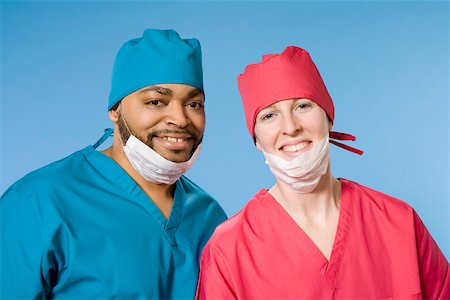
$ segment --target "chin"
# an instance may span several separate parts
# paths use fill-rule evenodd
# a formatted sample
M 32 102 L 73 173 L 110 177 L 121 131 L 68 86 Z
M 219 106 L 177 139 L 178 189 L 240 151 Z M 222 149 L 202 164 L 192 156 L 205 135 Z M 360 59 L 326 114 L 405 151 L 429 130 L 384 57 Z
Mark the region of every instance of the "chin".
M 178 157 L 174 158 L 165 158 L 171 161 L 176 163 L 180 163 L 188 161 L 190 157 L 179 158 Z
M 162 153 L 158 151 L 159 154 L 166 159 L 172 162 L 179 163 L 188 161 L 191 157 L 193 155 L 186 153 Z

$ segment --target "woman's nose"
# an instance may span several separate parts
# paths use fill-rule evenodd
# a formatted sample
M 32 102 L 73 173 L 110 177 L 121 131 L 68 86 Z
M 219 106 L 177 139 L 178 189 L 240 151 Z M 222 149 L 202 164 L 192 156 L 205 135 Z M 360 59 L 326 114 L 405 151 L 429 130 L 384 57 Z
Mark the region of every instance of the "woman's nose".
M 284 133 L 288 135 L 293 135 L 302 129 L 300 122 L 296 116 L 292 113 L 290 113 L 283 116 L 283 133 Z

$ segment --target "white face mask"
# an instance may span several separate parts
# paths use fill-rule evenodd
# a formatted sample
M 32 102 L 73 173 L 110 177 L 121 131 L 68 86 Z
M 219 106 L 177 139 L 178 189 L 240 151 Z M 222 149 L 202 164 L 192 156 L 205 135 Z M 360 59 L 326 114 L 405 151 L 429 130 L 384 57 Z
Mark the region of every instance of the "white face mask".
M 269 153 L 262 151 L 266 159 L 266 161 L 275 177 L 289 185 L 294 190 L 300 193 L 309 193 L 313 191 L 319 183 L 320 179 L 327 171 L 329 160 L 329 137 L 328 133 L 319 143 L 307 151 L 288 161 Z
M 160 184 L 168 184 L 170 185 L 176 182 L 181 176 L 190 169 L 201 150 L 201 145 L 199 145 L 189 160 L 185 162 L 177 163 L 167 160 L 156 152 L 143 142 L 131 134 L 123 148 L 125 154 L 135 170 L 144 178 L 148 181 Z

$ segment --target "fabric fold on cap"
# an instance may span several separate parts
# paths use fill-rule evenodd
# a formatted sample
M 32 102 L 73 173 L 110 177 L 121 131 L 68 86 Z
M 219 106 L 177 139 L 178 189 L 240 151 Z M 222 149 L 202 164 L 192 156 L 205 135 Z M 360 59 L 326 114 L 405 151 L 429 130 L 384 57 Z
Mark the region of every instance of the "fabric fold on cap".
M 199 42 L 196 38 L 186 39 L 182 39 L 175 30 L 171 30 L 146 29 L 142 37 L 130 40 L 119 49 L 114 62 L 108 108 L 109 110 L 124 97 L 135 91 L 147 86 L 158 84 L 171 83 L 185 84 L 193 86 L 203 91 L 203 75 L 202 68 L 201 47 Z
M 321 76 L 318 70 L 307 51 L 301 48 L 294 46 L 289 46 L 280 54 L 267 54 L 262 56 L 262 61 L 254 64 L 250 64 L 245 68 L 244 72 L 237 77 L 238 85 L 241 96 L 245 114 L 247 127 L 252 138 L 255 139 L 254 134 L 254 128 L 257 114 L 266 107 L 282 100 L 301 98 L 306 98 L 315 102 L 324 110 L 332 123 L 334 122 L 334 105 Z M 350 151 L 361 155 L 363 152 L 357 149 L 335 141 L 331 139 L 344 140 L 356 140 L 354 136 L 342 133 L 330 132 L 330 141 L 333 144 Z

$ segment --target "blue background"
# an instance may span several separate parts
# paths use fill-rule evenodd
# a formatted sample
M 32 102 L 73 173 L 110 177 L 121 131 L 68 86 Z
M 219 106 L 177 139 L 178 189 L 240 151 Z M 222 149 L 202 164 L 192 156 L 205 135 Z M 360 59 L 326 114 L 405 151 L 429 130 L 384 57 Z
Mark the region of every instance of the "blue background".
M 446 256 L 450 257 L 449 99 L 450 2 L 224 2 L 40 2 L 36 1 L 22 2 L 2 1 L 1 6 L 1 194 L 13 182 L 29 172 L 95 142 L 110 123 L 106 113 L 112 64 L 116 51 L 128 39 L 140 36 L 145 28 L 174 28 L 183 37 L 197 37 L 202 42 L 206 96 L 207 125 L 202 153 L 188 175 L 216 198 L 230 215 L 236 213 L 261 187 L 270 188 L 274 182 L 261 154 L 255 148 L 247 132 L 236 79 L 247 64 L 259 61 L 263 53 L 279 53 L 288 45 L 299 45 L 310 52 L 324 79 L 336 107 L 335 130 L 352 133 L 359 138 L 353 145 L 366 151 L 362 158 L 333 146 L 331 155 L 333 175 L 348 178 L 406 201 L 416 209 Z

